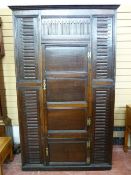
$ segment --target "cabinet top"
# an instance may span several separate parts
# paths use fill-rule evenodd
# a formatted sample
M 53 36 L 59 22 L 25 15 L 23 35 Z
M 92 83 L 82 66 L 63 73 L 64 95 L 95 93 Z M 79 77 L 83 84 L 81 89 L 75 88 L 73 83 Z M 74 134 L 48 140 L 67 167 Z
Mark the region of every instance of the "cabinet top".
M 116 9 L 120 6 L 118 5 L 40 5 L 38 6 L 9 6 L 10 9 L 15 10 L 35 10 L 50 9 Z

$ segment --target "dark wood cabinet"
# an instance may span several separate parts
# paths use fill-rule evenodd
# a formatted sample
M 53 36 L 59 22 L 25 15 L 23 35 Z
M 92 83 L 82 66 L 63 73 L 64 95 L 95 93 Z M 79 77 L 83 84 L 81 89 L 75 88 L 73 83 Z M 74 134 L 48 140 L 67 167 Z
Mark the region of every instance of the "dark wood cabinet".
M 17 88 L 18 96 L 19 120 L 20 126 L 22 154 L 22 164 L 23 170 L 67 170 L 110 169 L 111 167 L 113 118 L 114 100 L 115 45 L 115 13 L 117 6 L 108 6 L 36 6 L 30 7 L 26 6 L 16 7 L 12 7 L 14 16 L 14 25 L 16 60 Z

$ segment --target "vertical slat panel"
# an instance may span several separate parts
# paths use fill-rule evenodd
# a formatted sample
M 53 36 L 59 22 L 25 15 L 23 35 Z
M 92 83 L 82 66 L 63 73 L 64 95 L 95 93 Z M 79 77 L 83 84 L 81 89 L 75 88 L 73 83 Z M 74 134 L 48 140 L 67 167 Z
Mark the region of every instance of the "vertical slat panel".
M 43 158 L 41 146 L 41 135 L 40 106 L 42 102 L 40 100 L 40 87 L 41 89 L 39 82 L 41 81 L 40 76 L 40 56 L 39 49 L 40 51 L 39 45 L 40 47 L 38 20 L 38 15 L 34 15 L 32 11 L 32 15 L 19 15 L 21 14 L 15 15 L 15 28 L 16 40 L 15 44 L 16 48 L 16 59 L 17 79 L 18 101 L 18 107 L 20 126 L 21 137 L 22 153 L 22 159 L 23 165 L 32 164 L 38 164 L 42 163 Z
M 95 33 L 95 37 L 93 39 L 93 48 L 95 48 L 95 50 L 93 50 L 94 71 L 93 78 L 96 79 L 107 79 L 112 77 L 112 65 L 111 61 L 113 56 L 112 39 L 112 25 L 113 21 L 112 17 L 104 16 L 100 16 L 93 19 L 93 27 L 95 24 L 95 27 L 93 29 L 93 36 Z
M 24 163 L 41 163 L 41 158 L 40 139 L 40 117 L 40 113 L 39 94 L 39 88 L 34 88 L 30 87 L 32 88 L 20 88 L 18 89 L 19 105 L 19 115 L 21 126 L 20 125 L 21 129 L 22 135 L 21 133 L 22 143 L 22 149 L 24 153 L 24 160 L 23 158 Z
M 38 37 L 38 29 L 34 27 L 37 26 L 38 26 L 38 18 L 36 17 L 19 17 L 21 18 L 17 18 L 17 30 L 16 36 L 19 36 L 16 41 L 19 46 L 20 44 L 20 47 L 18 49 L 18 58 L 19 58 L 17 70 L 17 75 L 19 78 L 19 80 L 26 81 L 34 81 L 39 80 L 39 70 L 38 68 L 39 64 L 38 59 L 39 61 L 39 56 L 38 52 L 39 48 L 38 49 L 39 44 Z
M 113 16 L 104 16 L 100 15 L 102 16 L 94 16 L 93 21 L 93 71 L 93 105 L 93 114 L 94 126 L 93 124 L 94 132 L 94 139 L 93 152 L 92 159 L 93 163 L 111 163 L 111 159 L 112 151 L 111 153 L 112 145 L 112 132 L 113 124 L 114 92 L 114 52 L 113 25 Z
M 93 108 L 94 106 L 93 114 L 94 112 L 94 127 L 95 125 L 94 132 L 94 154 L 93 152 L 94 160 L 93 158 L 94 163 L 105 163 L 109 162 L 109 157 L 111 153 L 109 155 L 109 148 L 111 143 L 110 142 L 110 127 L 112 120 L 111 107 L 111 103 L 110 98 L 112 94 L 111 89 L 112 88 L 95 88 L 93 92 L 94 100 L 95 102 Z

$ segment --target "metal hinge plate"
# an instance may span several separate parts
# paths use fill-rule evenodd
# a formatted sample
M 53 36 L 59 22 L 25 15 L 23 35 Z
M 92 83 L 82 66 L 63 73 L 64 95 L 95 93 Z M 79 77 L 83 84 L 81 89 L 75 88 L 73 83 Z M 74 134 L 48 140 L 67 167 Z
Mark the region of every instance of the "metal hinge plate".
M 92 52 L 88 51 L 88 58 L 91 58 L 91 53 Z
M 91 118 L 87 118 L 87 126 L 90 126 L 91 124 Z
M 44 79 L 43 82 L 43 89 L 46 90 L 46 79 Z
M 88 140 L 87 143 L 87 148 L 90 149 L 90 140 Z
M 46 147 L 46 156 L 47 158 L 49 154 L 48 153 L 48 147 Z
M 89 163 L 90 165 L 90 157 L 87 157 L 86 161 L 88 165 Z

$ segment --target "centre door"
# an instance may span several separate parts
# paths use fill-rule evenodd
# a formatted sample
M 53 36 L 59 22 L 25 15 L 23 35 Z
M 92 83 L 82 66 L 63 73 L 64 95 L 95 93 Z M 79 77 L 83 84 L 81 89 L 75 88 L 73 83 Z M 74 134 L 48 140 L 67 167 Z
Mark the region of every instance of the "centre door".
M 83 44 L 81 41 L 77 42 L 70 42 L 66 41 L 65 43 L 43 44 L 43 74 L 44 114 L 43 119 L 45 124 L 44 133 L 44 144 L 46 152 L 46 161 L 48 165 L 83 165 L 89 164 L 90 160 L 90 122 L 89 116 L 90 94 L 91 90 L 90 89 L 90 46 L 88 42 Z

